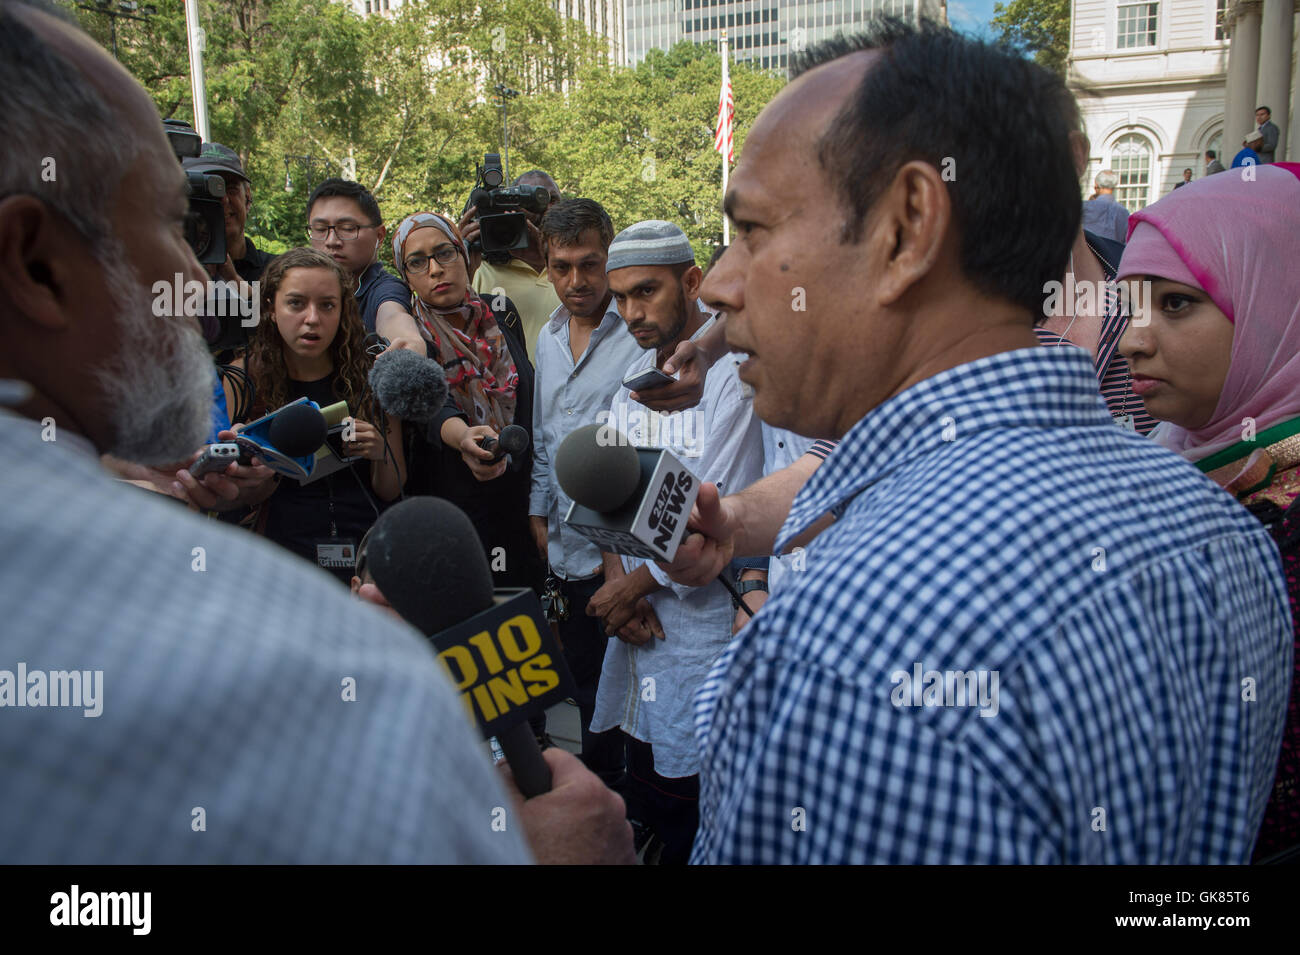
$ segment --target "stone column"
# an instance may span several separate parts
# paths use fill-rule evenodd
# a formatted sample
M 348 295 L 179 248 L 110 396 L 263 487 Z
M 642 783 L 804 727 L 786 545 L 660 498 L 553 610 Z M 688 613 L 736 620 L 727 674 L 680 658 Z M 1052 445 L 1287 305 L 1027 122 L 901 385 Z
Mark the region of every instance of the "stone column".
M 1275 161 L 1281 161 L 1286 154 L 1286 144 L 1290 107 L 1292 37 L 1294 0 L 1264 0 L 1260 39 L 1260 61 L 1257 75 L 1256 102 L 1251 109 L 1261 105 L 1268 105 L 1272 114 L 1271 119 L 1279 128 L 1279 138 L 1275 154 Z
M 1225 127 L 1221 149 L 1224 154 L 1220 159 L 1226 168 L 1233 157 L 1241 148 L 1241 141 L 1247 131 L 1253 124 L 1253 116 L 1256 105 L 1256 84 L 1259 66 L 1260 32 L 1261 21 L 1259 4 L 1250 0 L 1238 0 L 1230 6 L 1231 32 L 1229 54 Z

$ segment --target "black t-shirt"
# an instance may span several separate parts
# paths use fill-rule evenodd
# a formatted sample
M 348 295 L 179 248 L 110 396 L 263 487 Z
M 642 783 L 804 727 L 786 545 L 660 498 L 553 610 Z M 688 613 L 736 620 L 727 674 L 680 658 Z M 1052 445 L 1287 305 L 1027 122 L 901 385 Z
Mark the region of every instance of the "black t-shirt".
M 478 482 L 461 457 L 459 450 L 441 444 L 440 427 L 448 417 L 466 417 L 451 394 L 441 416 L 420 435 L 415 427 L 408 430 L 409 493 L 434 495 L 448 500 L 464 510 L 475 527 L 492 565 L 495 587 L 540 587 L 545 570 L 531 537 L 528 514 L 532 464 L 531 442 L 534 371 L 526 350 L 522 321 L 513 303 L 507 298 L 501 311 L 492 310 L 486 299 L 485 304 L 497 319 L 518 375 L 515 414 L 512 423 L 527 429 L 531 444 L 515 468 L 508 468 L 503 476 L 488 482 Z
M 264 505 L 267 509 L 264 533 L 267 538 L 317 565 L 322 552 L 328 556 L 355 556 L 355 548 L 386 505 L 375 494 L 370 481 L 371 461 L 357 461 L 329 475 L 304 485 L 291 478 L 281 477 L 277 489 Z M 309 382 L 289 380 L 288 401 L 305 396 L 323 407 L 338 401 L 333 391 L 334 373 L 325 378 Z M 324 567 L 346 584 L 351 580 L 352 567 Z M 327 550 L 319 552 L 318 545 L 326 545 Z M 342 550 L 350 544 L 351 551 Z
M 270 261 L 274 258 L 271 254 L 257 249 L 250 237 L 245 236 L 245 254 L 243 258 L 231 260 L 236 272 L 243 280 L 251 283 L 260 279 Z
M 383 302 L 393 301 L 409 311 L 411 300 L 411 292 L 406 284 L 377 261 L 369 266 L 360 276 L 355 293 L 364 327 L 367 333 L 376 331 L 377 312 Z

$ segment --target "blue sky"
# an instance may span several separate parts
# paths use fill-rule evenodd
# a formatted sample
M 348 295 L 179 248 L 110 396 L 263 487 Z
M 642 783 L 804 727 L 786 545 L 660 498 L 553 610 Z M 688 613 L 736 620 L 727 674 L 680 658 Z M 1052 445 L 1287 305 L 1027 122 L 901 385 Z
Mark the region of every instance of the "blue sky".
M 992 19 L 995 0 L 948 0 L 948 18 L 951 26 L 963 32 L 979 35 L 991 36 L 992 32 L 988 27 L 988 23 Z

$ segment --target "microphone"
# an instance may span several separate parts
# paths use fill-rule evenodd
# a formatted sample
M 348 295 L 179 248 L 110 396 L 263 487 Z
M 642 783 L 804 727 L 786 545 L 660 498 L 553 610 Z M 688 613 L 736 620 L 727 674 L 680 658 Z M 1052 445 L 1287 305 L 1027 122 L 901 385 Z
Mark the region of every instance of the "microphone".
M 385 599 L 398 614 L 431 639 L 470 716 L 486 737 L 497 736 L 521 792 L 528 798 L 550 790 L 551 775 L 527 719 L 575 693 L 573 681 L 535 593 L 528 589 L 493 591 L 490 568 L 478 534 L 466 514 L 447 500 L 427 496 L 409 498 L 385 510 L 369 533 L 366 550 L 368 570 Z
M 405 421 L 424 424 L 432 423 L 447 402 L 448 389 L 445 374 L 440 363 L 406 349 L 399 349 L 377 357 L 369 374 L 368 381 L 378 403 L 385 412 Z
M 326 440 L 327 422 L 321 411 L 307 404 L 291 404 L 271 419 L 267 433 L 270 445 L 290 457 L 301 457 L 313 454 Z
M 522 455 L 530 443 L 530 437 L 527 430 L 521 426 L 512 424 L 503 428 L 497 438 L 483 437 L 478 441 L 479 447 L 494 453 L 490 463 L 494 463 L 508 455 L 512 456 L 511 467 L 516 470 L 522 463 Z
M 271 469 L 284 476 L 303 481 L 308 479 L 314 471 L 319 448 L 324 444 L 328 428 L 326 420 L 320 409 L 308 399 L 304 397 L 282 407 L 245 426 L 232 440 L 240 449 L 240 463 L 247 464 L 250 457 L 257 455 Z
M 686 525 L 698 492 L 698 479 L 670 451 L 660 448 L 641 448 L 631 445 L 625 435 L 608 425 L 594 424 L 576 429 L 558 446 L 553 463 L 558 484 L 573 501 L 564 520 L 567 525 L 608 552 L 671 562 L 686 532 Z

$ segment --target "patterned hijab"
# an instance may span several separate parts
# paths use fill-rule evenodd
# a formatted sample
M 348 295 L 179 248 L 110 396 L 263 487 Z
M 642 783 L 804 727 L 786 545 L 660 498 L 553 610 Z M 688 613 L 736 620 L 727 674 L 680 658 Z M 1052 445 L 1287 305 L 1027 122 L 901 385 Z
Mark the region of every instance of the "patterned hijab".
M 1229 367 L 1217 406 L 1208 424 L 1192 432 L 1164 421 L 1151 437 L 1194 462 L 1241 441 L 1243 418 L 1254 418 L 1258 431 L 1300 415 L 1300 271 L 1296 266 L 1296 237 L 1300 229 L 1300 165 L 1281 163 L 1255 166 L 1211 175 L 1193 182 L 1131 216 L 1129 238 L 1118 273 L 1120 279 L 1141 275 L 1164 278 L 1203 289 L 1234 326 Z
M 396 229 L 393 239 L 394 261 L 405 277 L 405 246 L 410 236 L 419 229 L 432 228 L 440 230 L 459 251 L 465 264 L 467 286 L 465 302 L 452 308 L 437 308 L 429 305 L 413 294 L 414 315 L 423 334 L 434 346 L 445 371 L 449 390 L 472 425 L 488 425 L 498 432 L 514 421 L 518 375 L 503 334 L 493 314 L 468 286 L 468 252 L 456 226 L 447 218 L 435 213 L 421 212 L 406 217 Z M 464 332 L 451 323 L 451 315 L 466 321 Z

